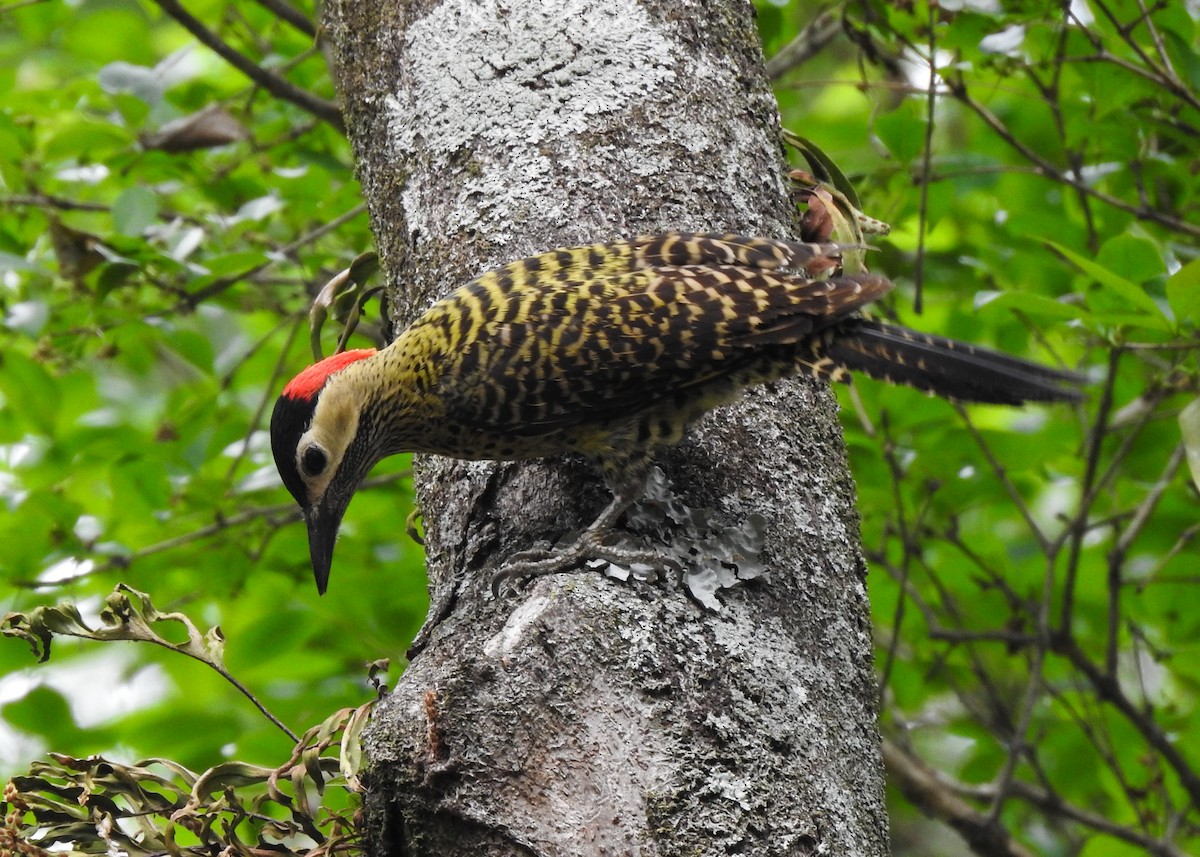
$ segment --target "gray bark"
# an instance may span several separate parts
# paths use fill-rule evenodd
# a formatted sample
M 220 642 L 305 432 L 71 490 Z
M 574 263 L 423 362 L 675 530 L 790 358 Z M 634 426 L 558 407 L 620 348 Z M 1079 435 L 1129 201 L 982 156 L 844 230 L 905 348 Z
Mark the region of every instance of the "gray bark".
M 520 464 L 422 459 L 416 481 L 425 520 L 431 594 L 445 611 L 431 620 L 429 641 L 378 709 L 365 740 L 370 763 L 365 828 L 372 854 L 883 855 L 887 843 L 869 623 L 856 513 L 833 398 L 815 383 L 791 381 L 751 391 L 740 403 L 707 416 L 661 462 L 678 493 L 694 508 L 714 508 L 727 523 L 765 516 L 770 578 L 721 592 L 722 610 L 704 610 L 672 584 L 620 583 L 591 572 L 543 577 L 517 598 L 494 600 L 488 589 L 491 573 L 511 553 L 589 522 L 607 499 L 598 477 L 580 461 L 550 460 Z M 483 269 L 554 247 L 671 229 L 794 236 L 776 114 L 750 5 L 742 0 L 568 0 L 564 2 L 433 0 L 374 2 L 331 0 L 325 19 L 347 120 L 388 281 L 393 314 L 400 323 Z

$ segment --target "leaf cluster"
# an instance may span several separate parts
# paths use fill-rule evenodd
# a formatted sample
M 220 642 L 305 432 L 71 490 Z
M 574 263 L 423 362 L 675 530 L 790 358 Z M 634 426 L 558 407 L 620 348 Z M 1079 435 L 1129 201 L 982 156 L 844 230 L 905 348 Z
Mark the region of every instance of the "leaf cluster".
M 354 537 L 341 548 L 348 569 L 336 598 L 317 599 L 297 509 L 277 482 L 265 429 L 271 403 L 286 379 L 312 360 L 303 329 L 313 294 L 371 245 L 367 221 L 316 30 L 313 5 L 113 1 L 84 4 L 15 3 L 0 9 L 0 356 L 0 613 L 8 613 L 5 634 L 22 637 L 48 656 L 51 633 L 59 636 L 51 661 L 37 668 L 21 645 L 0 646 L 0 772 L 11 775 L 52 749 L 69 753 L 18 788 L 34 832 L 44 820 L 34 794 L 43 780 L 60 790 L 84 776 L 111 786 L 137 768 L 136 759 L 171 757 L 173 768 L 153 767 L 185 798 L 202 772 L 243 759 L 272 770 L 291 750 L 295 733 L 374 696 L 360 665 L 404 651 L 426 609 L 420 547 L 396 538 L 411 500 L 403 460 L 381 473 L 353 510 Z M 378 317 L 366 317 L 358 327 L 357 344 L 375 344 L 381 335 Z M 348 572 L 382 565 L 394 567 L 384 586 Z M 248 820 L 253 802 L 221 787 L 213 799 L 239 801 Z M 207 830 L 239 830 L 243 822 L 214 817 Z M 94 836 L 84 850 L 109 847 Z
M 1091 0 L 1066 6 L 1035 3 L 885 3 L 866 0 L 815 9 L 808 3 L 760 6 L 764 31 L 785 122 L 833 153 L 870 213 L 894 225 L 867 260 L 901 285 L 887 312 L 909 324 L 1084 372 L 1093 380 L 1084 408 L 959 409 L 865 382 L 843 397 L 847 441 L 858 486 L 875 619 L 897 852 L 929 854 L 1181 854 L 1200 845 L 1200 735 L 1196 735 L 1200 618 L 1186 608 L 1196 590 L 1197 490 L 1185 464 L 1198 442 L 1188 419 L 1200 392 L 1200 295 L 1194 138 L 1200 125 L 1200 29 L 1185 4 Z

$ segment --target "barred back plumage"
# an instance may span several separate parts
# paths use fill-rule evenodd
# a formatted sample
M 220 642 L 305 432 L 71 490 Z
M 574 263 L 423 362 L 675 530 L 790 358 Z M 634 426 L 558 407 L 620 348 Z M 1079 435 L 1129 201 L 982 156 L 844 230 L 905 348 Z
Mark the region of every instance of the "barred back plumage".
M 613 491 L 615 500 L 589 531 L 591 540 L 640 494 L 654 447 L 677 441 L 689 421 L 751 385 L 797 372 L 840 381 L 850 370 L 961 400 L 1008 403 L 1078 399 L 1073 375 L 972 346 L 861 318 L 859 311 L 892 288 L 881 275 L 840 273 L 840 247 L 722 234 L 679 233 L 555 250 L 489 271 L 433 306 L 385 349 L 355 359 L 331 358 L 328 375 L 319 386 L 321 364 L 306 371 L 304 384 L 282 396 L 271 425 L 276 462 L 295 498 L 313 516 L 336 528 L 349 497 L 375 461 L 393 452 L 418 451 L 472 459 L 521 459 L 577 451 L 598 463 Z M 321 584 L 329 562 L 313 547 L 313 561 Z M 303 472 L 305 455 L 325 464 L 316 474 Z M 324 535 L 321 550 L 332 554 L 332 535 Z

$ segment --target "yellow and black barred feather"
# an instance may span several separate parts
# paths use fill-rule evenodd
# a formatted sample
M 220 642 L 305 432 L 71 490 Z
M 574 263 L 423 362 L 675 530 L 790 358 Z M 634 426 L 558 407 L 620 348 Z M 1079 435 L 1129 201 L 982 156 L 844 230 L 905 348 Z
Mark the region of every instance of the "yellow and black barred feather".
M 748 386 L 795 373 L 842 381 L 853 371 L 952 398 L 1005 404 L 1079 399 L 1077 376 L 958 342 L 862 318 L 860 310 L 892 288 L 882 275 L 841 272 L 841 245 L 791 242 L 726 234 L 670 234 L 555 250 L 489 271 L 432 306 L 384 350 L 341 353 L 305 370 L 284 389 L 271 420 L 272 449 L 283 480 L 305 511 L 318 587 L 325 587 L 338 522 L 354 490 L 375 462 L 390 454 L 413 451 L 471 459 L 523 459 L 577 451 L 601 466 L 615 499 L 581 539 L 594 539 L 640 494 L 655 447 L 677 441 L 689 422 L 705 410 L 732 399 Z M 559 565 L 533 563 L 540 574 Z
M 1069 375 L 955 342 L 861 319 L 858 312 L 892 288 L 886 277 L 870 274 L 821 276 L 838 270 L 840 247 L 832 244 L 809 244 L 733 235 L 680 233 L 555 250 L 489 271 L 436 304 L 366 365 L 346 367 L 348 377 L 371 374 L 372 382 L 353 394 L 370 397 L 388 436 L 408 449 L 471 458 L 526 458 L 577 450 L 603 458 L 609 435 L 640 437 L 647 446 L 672 441 L 699 412 L 730 399 L 746 386 L 798 372 L 839 381 L 849 370 L 969 401 L 1008 402 L 1073 398 Z M 331 382 L 331 393 L 346 382 Z

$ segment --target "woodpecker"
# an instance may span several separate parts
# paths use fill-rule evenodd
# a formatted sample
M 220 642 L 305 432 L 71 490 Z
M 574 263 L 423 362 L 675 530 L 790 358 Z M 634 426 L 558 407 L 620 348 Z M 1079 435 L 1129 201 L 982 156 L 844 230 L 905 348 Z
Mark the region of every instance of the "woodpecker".
M 601 544 L 626 508 L 641 497 L 655 450 L 678 441 L 689 421 L 754 385 L 796 373 L 836 382 L 854 371 L 960 401 L 1009 404 L 1079 400 L 1079 376 L 952 340 L 865 318 L 859 310 L 887 293 L 892 283 L 878 274 L 841 272 L 840 254 L 848 245 L 794 242 L 728 234 L 669 233 L 610 243 L 557 249 L 485 273 L 432 306 L 386 348 L 344 351 L 307 368 L 285 386 L 271 417 L 271 448 L 282 480 L 304 512 L 318 591 L 326 590 L 337 532 L 352 495 L 378 460 L 405 451 L 470 459 L 518 460 L 577 452 L 597 464 L 614 498 L 570 549 L 514 557 L 493 582 L 559 571 L 597 555 L 614 561 L 646 559 Z

